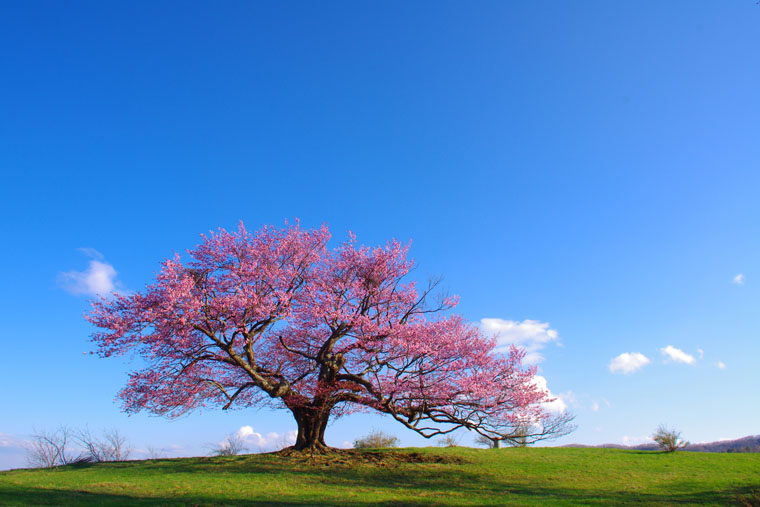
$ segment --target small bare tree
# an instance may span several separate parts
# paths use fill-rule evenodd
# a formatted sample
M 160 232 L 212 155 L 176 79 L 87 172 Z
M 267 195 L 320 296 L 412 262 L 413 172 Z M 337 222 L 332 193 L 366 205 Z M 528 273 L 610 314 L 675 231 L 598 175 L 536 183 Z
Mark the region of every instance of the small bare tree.
M 458 447 L 459 445 L 460 438 L 456 437 L 451 434 L 449 434 L 437 440 L 438 445 L 442 447 Z
M 543 440 L 553 440 L 573 432 L 577 428 L 573 423 L 575 415 L 566 411 L 550 415 L 537 421 L 523 420 L 514 423 L 497 426 L 487 435 L 481 433 L 476 437 L 475 442 L 490 448 L 506 446 L 511 447 L 524 447 Z M 498 434 L 494 435 L 497 430 Z
M 681 432 L 665 427 L 667 426 L 660 424 L 651 437 L 664 452 L 675 452 L 689 445 L 689 442 L 681 439 Z
M 86 426 L 84 429 L 80 430 L 75 434 L 75 438 L 83 448 L 86 454 L 92 461 L 97 462 L 106 461 L 104 455 L 103 443 L 91 434 L 90 428 Z
M 518 424 L 511 433 L 503 437 L 501 441 L 506 443 L 510 447 L 528 447 L 528 440 L 531 435 L 533 426 L 528 422 L 523 421 Z M 548 433 L 543 425 L 541 425 L 539 430 L 535 432 L 537 436 L 543 437 L 534 440 L 530 443 L 533 443 L 539 440 L 550 438 L 557 438 L 557 436 L 552 433 Z
M 103 439 L 105 450 L 106 461 L 126 461 L 129 457 L 132 451 L 127 439 L 116 429 L 114 428 L 103 432 Z
M 127 439 L 116 429 L 104 430 L 101 438 L 95 437 L 87 426 L 84 429 L 77 432 L 75 438 L 83 448 L 90 461 L 98 462 L 115 461 L 123 461 L 127 460 L 131 452 Z
M 166 453 L 166 450 L 162 448 L 158 448 L 149 445 L 146 450 L 147 458 L 152 460 L 155 459 L 160 459 L 164 457 Z
M 232 434 L 228 435 L 222 443 L 216 446 L 212 446 L 211 454 L 217 456 L 233 456 L 241 454 L 243 451 L 247 450 L 243 438 L 237 432 Z
M 496 440 L 487 436 L 478 434 L 475 439 L 475 443 L 484 447 L 489 448 L 496 448 L 497 446 Z
M 47 468 L 61 465 L 65 465 L 78 459 L 68 449 L 72 439 L 72 430 L 66 426 L 62 425 L 53 431 L 35 429 L 27 445 L 26 452 L 26 459 L 28 464 L 32 467 L 42 467 Z

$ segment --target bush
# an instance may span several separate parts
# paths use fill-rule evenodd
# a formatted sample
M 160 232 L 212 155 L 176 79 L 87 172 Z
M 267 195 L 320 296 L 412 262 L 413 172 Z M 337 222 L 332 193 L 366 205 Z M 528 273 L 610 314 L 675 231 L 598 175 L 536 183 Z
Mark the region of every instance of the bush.
M 681 440 L 681 433 L 673 429 L 668 429 L 665 425 L 660 425 L 652 436 L 652 438 L 664 452 L 674 452 L 689 445 L 689 442 Z
M 354 440 L 354 449 L 385 448 L 395 447 L 398 445 L 399 439 L 395 436 L 384 433 L 378 430 L 374 430 L 364 437 Z
M 459 438 L 455 437 L 452 435 L 447 435 L 438 440 L 438 445 L 442 447 L 458 447 L 459 443 Z
M 116 429 L 104 430 L 101 437 L 94 436 L 87 426 L 82 430 L 77 431 L 74 437 L 85 451 L 84 456 L 91 462 L 124 461 L 128 459 L 132 451 L 126 438 Z
M 234 433 L 227 436 L 225 440 L 220 445 L 212 447 L 211 453 L 215 456 L 234 456 L 240 454 L 248 449 L 247 448 L 241 436 L 236 433 Z

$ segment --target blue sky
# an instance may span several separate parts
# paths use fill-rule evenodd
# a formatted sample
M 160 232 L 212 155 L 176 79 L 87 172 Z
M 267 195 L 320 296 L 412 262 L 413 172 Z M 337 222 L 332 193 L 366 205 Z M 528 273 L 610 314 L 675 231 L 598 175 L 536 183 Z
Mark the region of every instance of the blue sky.
M 640 442 L 662 422 L 677 427 L 689 441 L 708 441 L 759 433 L 760 223 L 760 6 L 750 1 L 581 2 L 199 3 L 5 2 L 0 9 L 0 148 L 2 224 L 6 246 L 0 250 L 3 353 L 0 360 L 0 469 L 24 464 L 19 446 L 34 429 L 61 425 L 120 428 L 138 449 L 164 448 L 167 454 L 197 454 L 240 427 L 250 443 L 265 446 L 294 427 L 287 412 L 208 410 L 176 421 L 121 413 L 114 397 L 127 378 L 128 360 L 89 357 L 88 294 L 81 276 L 95 260 L 103 282 L 138 291 L 151 280 L 161 260 L 195 245 L 203 232 L 244 222 L 251 229 L 297 217 L 308 227 L 327 223 L 338 239 L 350 228 L 365 245 L 410 238 L 420 277 L 444 275 L 446 288 L 462 297 L 459 311 L 474 323 L 489 318 L 506 339 L 530 346 L 549 387 L 577 416 L 578 431 L 557 443 Z M 362 414 L 339 420 L 328 429 L 328 444 L 342 445 L 376 427 L 398 435 L 404 445 L 433 445 L 383 417 Z

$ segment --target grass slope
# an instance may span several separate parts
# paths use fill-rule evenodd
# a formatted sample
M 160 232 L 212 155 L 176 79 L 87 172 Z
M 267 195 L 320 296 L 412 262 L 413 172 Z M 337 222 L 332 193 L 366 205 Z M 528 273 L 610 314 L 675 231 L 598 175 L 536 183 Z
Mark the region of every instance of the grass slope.
M 609 449 L 541 448 L 480 450 L 465 448 L 428 448 L 393 451 L 373 451 L 309 458 L 301 456 L 251 455 L 233 457 L 172 459 L 68 466 L 45 470 L 18 470 L 0 473 L 0 505 L 142 504 L 243 505 L 264 504 L 285 506 L 300 505 L 557 505 L 657 504 L 760 505 L 760 454 L 663 453 Z

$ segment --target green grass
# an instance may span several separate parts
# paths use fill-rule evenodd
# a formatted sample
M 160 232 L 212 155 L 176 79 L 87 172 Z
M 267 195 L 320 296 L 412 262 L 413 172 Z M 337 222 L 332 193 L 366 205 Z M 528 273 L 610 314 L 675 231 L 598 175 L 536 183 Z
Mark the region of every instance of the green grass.
M 424 448 L 311 457 L 268 455 L 250 455 L 231 457 L 172 459 L 64 466 L 53 469 L 19 470 L 0 473 L 0 505 L 158 504 L 163 505 L 314 505 L 581 505 L 638 504 L 645 505 L 760 505 L 760 454 L 677 453 L 673 454 L 607 449 L 541 448 L 483 450 L 464 448 Z

